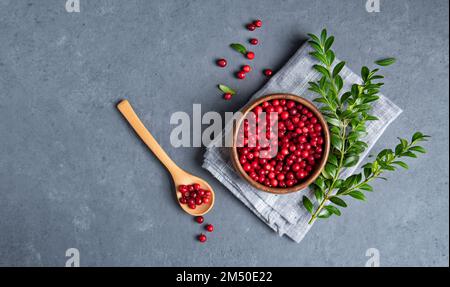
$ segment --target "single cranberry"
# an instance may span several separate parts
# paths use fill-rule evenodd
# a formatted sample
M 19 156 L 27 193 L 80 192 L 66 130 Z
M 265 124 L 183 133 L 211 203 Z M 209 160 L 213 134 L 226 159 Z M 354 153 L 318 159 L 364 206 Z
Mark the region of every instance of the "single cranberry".
M 224 59 L 218 59 L 220 60 L 216 60 L 218 61 L 216 62 L 219 67 L 225 67 L 227 65 L 227 61 Z
M 307 175 L 307 173 L 303 170 L 299 171 L 297 174 L 297 178 L 300 179 L 304 179 Z
M 262 27 L 262 21 L 258 19 L 259 20 L 255 20 L 253 23 L 253 25 L 259 28 Z
M 201 187 L 200 184 L 196 183 L 193 184 L 194 190 L 198 191 L 199 190 L 200 190 Z
M 270 69 L 265 69 L 264 71 L 264 75 L 268 77 L 270 77 L 272 75 L 273 71 Z
M 283 120 L 285 120 L 289 118 L 289 113 L 285 111 L 280 114 L 280 118 Z
M 248 65 L 244 65 L 241 70 L 246 73 L 250 72 L 251 71 L 251 67 Z
M 195 219 L 196 222 L 200 224 L 204 222 L 204 217 L 202 216 L 196 216 Z
M 214 226 L 211 224 L 207 224 L 205 227 L 205 229 L 209 232 L 213 232 L 214 230 Z
M 208 197 L 203 197 L 202 199 L 204 204 L 208 204 L 210 202 L 210 198 Z
M 253 31 L 257 28 L 256 27 L 253 23 L 249 23 L 251 24 L 247 24 L 246 28 L 251 31 Z
M 196 205 L 201 205 L 203 202 L 201 198 L 202 197 L 197 197 L 195 200 Z
M 231 100 L 232 96 L 232 94 L 230 93 L 225 93 L 223 96 L 224 99 L 228 101 L 229 100 Z
M 246 58 L 251 60 L 254 59 L 255 55 L 254 52 L 250 51 L 246 53 Z
M 182 197 L 179 199 L 180 203 L 185 204 L 187 203 L 187 201 L 185 197 Z
M 278 186 L 278 181 L 276 179 L 272 179 L 270 182 L 270 185 L 274 187 Z
M 201 233 L 198 237 L 198 240 L 202 243 L 206 242 L 207 240 L 207 239 L 206 235 L 202 234 Z
M 247 76 L 246 75 L 244 71 L 240 71 L 236 73 L 237 78 L 239 79 L 243 79 Z
M 254 38 L 252 38 L 252 40 L 251 38 L 249 42 L 251 43 L 249 44 L 256 45 L 259 43 L 258 39 Z

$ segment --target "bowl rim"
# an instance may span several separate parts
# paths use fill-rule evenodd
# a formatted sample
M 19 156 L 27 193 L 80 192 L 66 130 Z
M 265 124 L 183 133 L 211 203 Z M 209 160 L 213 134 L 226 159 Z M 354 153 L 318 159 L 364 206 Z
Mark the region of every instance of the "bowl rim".
M 242 177 L 250 184 L 254 187 L 265 192 L 276 194 L 286 194 L 301 191 L 313 183 L 322 172 L 327 162 L 330 150 L 330 134 L 327 122 L 322 114 L 316 106 L 310 101 L 298 95 L 287 93 L 274 93 L 272 94 L 268 94 L 249 102 L 240 112 L 240 114 L 237 120 L 233 121 L 233 132 L 231 152 L 232 163 L 240 175 Z M 236 145 L 239 128 L 243 120 L 249 112 L 258 105 L 269 100 L 280 99 L 292 100 L 307 107 L 318 119 L 323 128 L 322 130 L 324 134 L 324 154 L 316 170 L 308 177 L 306 181 L 291 187 L 280 188 L 278 187 L 269 187 L 255 181 L 244 171 L 242 166 L 240 163 Z

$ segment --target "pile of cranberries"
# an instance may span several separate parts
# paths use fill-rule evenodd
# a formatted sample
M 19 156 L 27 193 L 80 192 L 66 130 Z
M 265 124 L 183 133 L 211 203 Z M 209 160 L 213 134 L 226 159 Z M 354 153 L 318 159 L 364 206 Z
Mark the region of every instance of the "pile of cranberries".
M 194 184 L 188 185 L 180 185 L 178 186 L 178 190 L 181 194 L 182 195 L 179 199 L 180 203 L 188 205 L 189 209 L 194 209 L 198 206 L 203 204 L 207 204 L 210 202 L 211 198 L 211 191 L 202 189 L 200 185 L 201 184 L 195 183 Z
M 243 144 L 242 146 L 237 149 L 239 157 L 239 161 L 244 171 L 248 174 L 250 178 L 259 183 L 269 187 L 280 187 L 278 188 L 290 187 L 305 181 L 312 172 L 313 172 L 323 156 L 323 146 L 324 142 L 323 129 L 317 118 L 311 110 L 299 103 L 291 100 L 279 99 L 275 99 L 264 102 L 257 106 L 251 111 L 254 115 L 257 124 L 256 135 L 248 128 L 248 120 L 244 120 L 244 127 L 238 138 Z M 261 121 L 259 116 L 262 112 L 266 112 L 266 138 L 270 140 L 274 137 L 278 136 L 278 146 L 273 148 L 277 149 L 276 156 L 272 158 L 267 158 L 267 154 L 270 148 L 259 145 L 256 139 L 251 137 L 257 137 L 261 126 L 265 126 Z M 277 112 L 278 120 L 278 135 L 274 135 L 274 131 L 273 123 L 271 127 L 269 113 Z M 257 142 L 253 147 L 247 146 L 249 142 Z

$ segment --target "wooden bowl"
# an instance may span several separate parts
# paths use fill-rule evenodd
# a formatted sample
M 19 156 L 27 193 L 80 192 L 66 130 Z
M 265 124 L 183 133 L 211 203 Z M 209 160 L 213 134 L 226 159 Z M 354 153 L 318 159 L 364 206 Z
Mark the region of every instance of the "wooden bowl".
M 300 191 L 308 186 L 315 181 L 315 180 L 321 173 L 327 163 L 330 147 L 330 136 L 328 126 L 326 121 L 321 113 L 314 104 L 302 97 L 291 94 L 271 94 L 259 98 L 246 105 L 241 112 L 241 116 L 235 121 L 233 129 L 233 141 L 231 150 L 232 156 L 232 161 L 235 168 L 244 179 L 257 189 L 267 192 L 277 194 L 285 194 Z M 243 169 L 239 161 L 239 157 L 237 149 L 237 144 L 239 128 L 248 113 L 254 109 L 257 106 L 266 101 L 274 100 L 275 99 L 280 99 L 291 100 L 301 104 L 309 109 L 317 118 L 323 129 L 322 129 L 324 136 L 324 142 L 323 155 L 320 162 L 309 176 L 300 183 L 291 187 L 281 188 L 269 187 L 253 180 Z

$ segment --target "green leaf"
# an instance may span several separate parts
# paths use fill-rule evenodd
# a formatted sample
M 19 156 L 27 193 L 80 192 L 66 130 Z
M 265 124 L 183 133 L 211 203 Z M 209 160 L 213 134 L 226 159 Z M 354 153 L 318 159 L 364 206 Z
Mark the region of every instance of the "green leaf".
M 343 80 L 341 76 L 340 75 L 336 75 L 335 77 L 334 75 L 335 81 L 335 83 L 338 91 L 340 91 L 343 87 Z
M 302 199 L 303 205 L 307 210 L 308 212 L 312 214 L 314 210 L 313 211 L 314 207 L 312 203 L 308 198 L 309 197 L 303 196 L 303 201 Z
M 405 163 L 401 161 L 395 161 L 391 163 L 397 165 L 406 169 L 409 169 L 408 165 Z
M 364 201 L 365 199 L 366 201 L 366 198 L 364 194 L 362 192 L 358 191 L 353 191 L 348 194 L 348 195 L 356 199 Z
M 384 58 L 386 59 L 382 59 L 375 61 L 375 65 L 376 64 L 380 66 L 388 66 L 394 63 L 395 63 L 396 59 L 394 58 Z
M 315 69 L 324 76 L 328 78 L 330 78 L 330 74 L 328 70 L 324 67 L 320 65 L 314 65 L 313 68 Z
M 366 183 L 366 184 L 361 185 L 359 188 L 362 190 L 369 191 L 373 191 L 372 185 L 371 187 L 370 185 Z
M 340 150 L 342 146 L 342 142 L 341 138 L 337 135 L 335 134 L 331 134 L 331 140 L 330 138 L 332 146 L 338 148 L 336 149 Z
M 406 149 L 408 145 L 408 141 L 407 140 L 402 138 L 398 138 L 400 141 L 403 148 L 404 149 Z
M 335 177 L 337 171 L 337 167 L 329 163 L 327 163 L 324 170 L 332 177 Z
M 318 189 L 316 189 L 314 193 L 315 197 L 318 202 L 322 202 L 324 198 L 324 194 L 322 190 Z
M 318 188 L 322 190 L 325 189 L 325 185 L 324 180 L 323 178 L 319 176 L 315 181 L 314 183 Z
M 338 166 L 338 161 L 337 157 L 333 154 L 330 153 L 328 158 L 328 162 L 336 166 Z
M 323 51 L 323 50 L 319 43 L 313 41 L 309 41 L 310 46 L 316 51 L 320 53 L 324 52 Z
M 368 79 L 370 71 L 369 70 L 366 66 L 363 66 L 361 70 L 361 76 L 364 82 L 366 82 Z
M 319 218 L 324 219 L 329 218 L 332 214 L 329 210 L 325 209 L 323 209 L 319 212 L 318 217 Z
M 242 44 L 238 43 L 233 43 L 229 46 L 238 52 L 242 54 L 246 54 L 247 50 Z
M 426 153 L 426 151 L 423 147 L 419 146 L 414 146 L 412 147 L 408 150 L 415 151 L 421 153 Z
M 336 207 L 331 205 L 326 205 L 328 206 L 323 207 L 331 213 L 336 214 L 334 215 L 340 216 L 341 214 L 340 210 Z
M 344 167 L 351 167 L 357 164 L 359 160 L 359 156 L 353 155 L 354 156 L 349 156 L 344 159 L 344 164 L 343 162 Z
M 328 179 L 332 179 L 332 176 L 324 169 L 323 169 L 321 174 L 324 178 Z
M 325 29 L 323 29 L 321 33 L 321 39 L 320 37 L 321 43 L 325 43 L 327 38 L 327 30 Z
M 374 121 L 379 120 L 379 118 L 375 116 L 371 115 L 368 115 L 366 118 L 366 120 L 370 121 Z
M 418 140 L 424 139 L 425 137 L 429 137 L 424 135 L 420 132 L 416 132 L 412 137 L 412 142 L 414 142 Z
M 310 34 L 307 34 L 312 40 L 318 43 L 320 42 L 320 40 L 316 35 L 312 34 L 308 33 Z
M 417 158 L 417 155 L 410 151 L 408 151 L 404 153 L 401 155 L 403 156 L 414 158 Z
M 341 71 L 345 65 L 345 63 L 346 62 L 342 61 L 335 65 L 335 66 L 332 73 L 333 78 L 335 78 Z
M 364 174 L 365 178 L 368 178 L 372 173 L 372 169 L 371 167 L 368 167 L 364 168 Z
M 328 51 L 331 47 L 334 41 L 334 37 L 332 36 L 330 36 L 325 42 L 324 49 L 325 47 L 325 51 Z
M 339 206 L 343 207 L 347 207 L 347 205 L 345 201 L 338 197 L 331 197 L 329 200 L 333 203 Z
M 225 85 L 221 84 L 219 84 L 218 87 L 221 91 L 225 93 L 229 93 L 233 95 L 236 94 L 236 91 L 229 87 Z
M 327 122 L 332 125 L 335 126 L 339 127 L 341 124 L 341 122 L 337 119 L 329 117 L 326 117 Z

